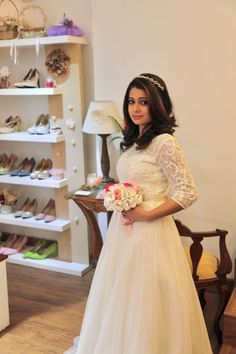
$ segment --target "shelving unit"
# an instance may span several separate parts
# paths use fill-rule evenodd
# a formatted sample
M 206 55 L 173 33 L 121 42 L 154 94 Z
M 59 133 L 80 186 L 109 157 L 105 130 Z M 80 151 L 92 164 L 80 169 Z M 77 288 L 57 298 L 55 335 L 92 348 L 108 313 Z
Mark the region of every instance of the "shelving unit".
M 57 219 L 50 223 L 45 223 L 44 220 L 37 221 L 33 218 L 27 219 L 15 218 L 13 214 L 0 214 L 0 231 L 10 227 L 19 228 L 19 233 L 23 232 L 27 234 L 39 232 L 38 237 L 46 237 L 48 230 L 49 239 L 57 240 L 59 249 L 58 259 L 48 259 L 41 261 L 25 259 L 19 254 L 8 257 L 9 262 L 72 274 L 81 276 L 90 269 L 89 260 L 86 222 L 78 208 L 73 203 L 66 201 L 64 197 L 69 190 L 73 190 L 84 183 L 84 160 L 82 126 L 83 107 L 81 46 L 89 42 L 83 37 L 60 36 L 56 37 L 47 37 L 36 39 L 27 39 L 5 40 L 0 41 L 0 49 L 15 46 L 22 49 L 33 50 L 37 44 L 40 48 L 40 52 L 44 49 L 44 59 L 53 49 L 62 48 L 71 59 L 70 72 L 63 81 L 58 82 L 56 88 L 35 88 L 31 89 L 19 88 L 0 89 L 0 112 L 1 110 L 1 100 L 8 96 L 20 100 L 23 96 L 27 101 L 27 105 L 34 105 L 37 101 L 38 97 L 43 96 L 47 98 L 49 116 L 61 117 L 60 122 L 63 126 L 63 135 L 48 134 L 44 135 L 31 135 L 26 132 L 7 134 L 0 134 L 0 150 L 4 151 L 4 142 L 10 143 L 11 152 L 17 153 L 17 146 L 27 145 L 26 151 L 30 151 L 32 146 L 39 146 L 38 152 L 42 151 L 40 146 L 49 146 L 54 168 L 63 168 L 66 172 L 66 178 L 56 181 L 51 178 L 44 180 L 32 179 L 28 177 L 13 177 L 6 175 L 0 176 L 0 185 L 13 185 L 35 191 L 40 189 L 40 195 L 47 197 L 49 192 L 54 194 L 56 207 Z M 66 123 L 67 119 L 74 122 L 74 127 L 70 127 Z M 44 61 L 40 64 L 44 65 Z

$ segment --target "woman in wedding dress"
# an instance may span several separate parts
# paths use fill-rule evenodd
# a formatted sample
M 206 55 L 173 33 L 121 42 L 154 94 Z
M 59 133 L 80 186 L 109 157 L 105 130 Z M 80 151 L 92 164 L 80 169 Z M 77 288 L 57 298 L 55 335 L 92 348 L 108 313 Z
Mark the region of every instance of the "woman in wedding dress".
M 67 353 L 84 354 L 213 354 L 210 345 L 201 309 L 191 274 L 176 226 L 171 215 L 191 205 L 197 198 L 195 186 L 179 143 L 172 135 L 176 124 L 171 102 L 166 85 L 162 79 L 152 74 L 143 74 L 134 78 L 127 88 L 124 100 L 124 139 L 121 145 L 123 152 L 117 163 L 117 174 L 120 182 L 129 182 L 142 188 L 144 199 L 141 205 L 127 212 L 114 212 L 108 230 L 106 239 L 97 265 L 89 295 L 79 340 Z M 133 228 L 126 227 L 131 224 Z

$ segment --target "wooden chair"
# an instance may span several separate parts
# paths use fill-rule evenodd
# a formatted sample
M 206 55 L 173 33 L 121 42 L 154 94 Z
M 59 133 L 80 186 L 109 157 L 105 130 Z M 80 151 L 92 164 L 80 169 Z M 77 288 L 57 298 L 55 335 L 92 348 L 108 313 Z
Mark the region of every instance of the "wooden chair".
M 224 230 L 216 229 L 215 231 L 199 232 L 194 232 L 184 225 L 178 220 L 174 220 L 181 237 L 187 237 L 191 239 L 191 243 L 190 247 L 185 247 L 185 251 L 192 271 L 193 278 L 199 297 L 202 309 L 203 309 L 206 303 L 204 295 L 206 289 L 213 287 L 217 288 L 219 292 L 219 298 L 218 307 L 214 319 L 214 329 L 219 343 L 222 344 L 222 333 L 220 325 L 220 321 L 231 294 L 231 288 L 227 282 L 227 275 L 232 271 L 232 263 L 227 248 L 225 240 L 228 232 Z M 203 250 L 203 246 L 201 243 L 204 239 L 210 237 L 218 237 L 219 247 L 219 259 Z M 205 274 L 206 267 L 203 265 L 206 260 L 211 265 L 211 269 Z

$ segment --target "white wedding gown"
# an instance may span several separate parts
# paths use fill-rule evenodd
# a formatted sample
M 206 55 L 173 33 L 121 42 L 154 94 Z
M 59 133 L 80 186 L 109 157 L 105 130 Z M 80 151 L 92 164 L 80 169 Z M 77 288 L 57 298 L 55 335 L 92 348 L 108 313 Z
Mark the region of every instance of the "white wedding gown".
M 87 304 L 79 340 L 67 353 L 74 354 L 212 354 L 202 313 L 188 263 L 172 216 L 165 217 L 149 222 L 134 222 L 131 232 L 125 225 L 121 213 L 114 211 L 108 230 L 106 239 L 98 263 L 92 284 Z M 167 133 L 154 138 L 146 150 L 136 150 L 134 146 L 121 155 L 117 165 L 117 172 L 120 182 L 128 182 L 141 186 L 145 199 L 142 206 L 148 210 L 162 204 L 169 196 L 185 208 L 191 205 L 196 198 L 196 193 L 193 181 L 180 147 L 175 138 Z

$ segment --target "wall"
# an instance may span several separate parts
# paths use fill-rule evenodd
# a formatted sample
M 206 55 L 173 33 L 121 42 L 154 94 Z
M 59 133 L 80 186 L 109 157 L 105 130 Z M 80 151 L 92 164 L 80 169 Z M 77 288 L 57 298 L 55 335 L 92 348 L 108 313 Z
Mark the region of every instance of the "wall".
M 236 234 L 236 170 L 235 157 L 236 145 L 234 136 L 236 125 L 235 119 L 236 45 L 235 41 L 236 25 L 236 3 L 232 0 L 207 0 L 203 1 L 175 0 L 160 1 L 154 0 L 141 1 L 129 0 L 112 1 L 106 0 L 93 0 L 93 34 L 95 95 L 96 99 L 111 99 L 116 101 L 121 111 L 124 92 L 130 80 L 140 72 L 151 72 L 159 74 L 167 83 L 172 97 L 179 126 L 176 132 L 187 157 L 199 191 L 199 202 L 187 210 L 176 215 L 194 229 L 203 230 L 222 228 L 229 230 L 228 246 L 232 257 L 236 256 L 235 238 Z M 208 244 L 212 251 L 216 250 L 215 241 Z M 117 155 L 112 159 L 115 163 Z M 113 165 L 112 173 L 115 174 Z

